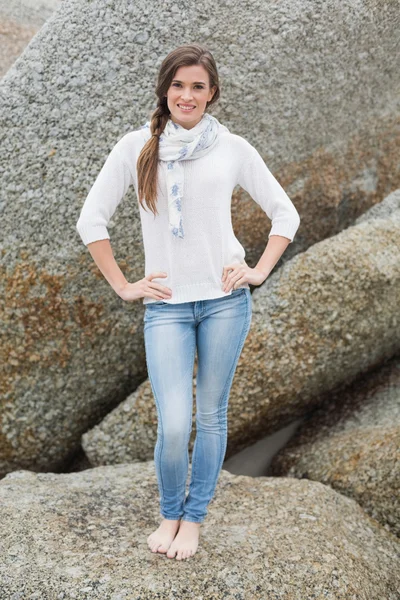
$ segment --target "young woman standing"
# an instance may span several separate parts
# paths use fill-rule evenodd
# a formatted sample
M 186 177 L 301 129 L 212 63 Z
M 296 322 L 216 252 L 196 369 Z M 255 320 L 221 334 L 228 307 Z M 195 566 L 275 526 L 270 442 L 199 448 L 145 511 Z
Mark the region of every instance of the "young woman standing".
M 198 547 L 199 531 L 214 493 L 226 451 L 228 399 L 237 363 L 251 325 L 252 310 L 249 284 L 258 286 L 265 280 L 296 233 L 300 222 L 298 212 L 255 148 L 244 138 L 233 133 L 206 111 L 220 96 L 217 68 L 211 52 L 201 44 L 189 44 L 177 48 L 168 54 L 160 68 L 156 90 L 158 101 L 150 120 L 141 127 L 124 135 L 114 146 L 87 197 L 77 224 L 77 230 L 102 273 L 119 296 L 127 302 L 144 298 L 144 333 L 147 369 L 158 413 L 157 441 L 154 456 L 160 499 L 161 524 L 146 540 L 150 549 L 179 560 L 193 556 Z M 107 225 L 131 183 L 138 196 L 145 254 L 145 278 L 133 283 L 128 283 L 113 257 Z M 236 184 L 246 190 L 272 221 L 267 247 L 255 268 L 246 265 L 244 248 L 234 235 L 231 223 L 231 197 Z M 192 428 L 192 378 L 196 350 L 198 361 L 196 392 L 196 430 L 189 491 L 185 498 L 189 461 L 188 445 Z

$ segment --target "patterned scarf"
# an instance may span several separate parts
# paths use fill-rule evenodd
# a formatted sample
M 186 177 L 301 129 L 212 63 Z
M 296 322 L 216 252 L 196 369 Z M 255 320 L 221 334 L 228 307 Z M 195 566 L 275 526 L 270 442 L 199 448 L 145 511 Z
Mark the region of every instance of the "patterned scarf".
M 217 119 L 208 113 L 204 113 L 202 118 L 192 129 L 187 129 L 169 119 L 159 139 L 159 160 L 167 162 L 167 179 L 168 201 L 169 229 L 175 237 L 184 237 L 182 218 L 182 202 L 184 182 L 184 174 L 183 167 L 180 161 L 196 159 L 208 153 L 217 143 L 219 133 L 223 131 L 229 132 L 228 128 L 220 123 Z M 147 121 L 140 129 L 150 128 L 150 121 Z

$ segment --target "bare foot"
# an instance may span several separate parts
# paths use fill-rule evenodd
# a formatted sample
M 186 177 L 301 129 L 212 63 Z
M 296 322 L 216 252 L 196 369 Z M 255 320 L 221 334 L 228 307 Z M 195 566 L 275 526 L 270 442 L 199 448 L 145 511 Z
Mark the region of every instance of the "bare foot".
M 178 530 L 179 526 L 180 520 L 175 520 L 163 519 L 157 530 L 148 536 L 147 541 L 148 545 L 152 552 L 157 553 L 166 553 Z
M 188 558 L 194 555 L 197 549 L 200 529 L 200 523 L 186 521 L 182 519 L 180 522 L 179 530 L 176 536 L 172 542 L 167 553 L 167 557 L 172 558 L 176 557 L 177 561 Z

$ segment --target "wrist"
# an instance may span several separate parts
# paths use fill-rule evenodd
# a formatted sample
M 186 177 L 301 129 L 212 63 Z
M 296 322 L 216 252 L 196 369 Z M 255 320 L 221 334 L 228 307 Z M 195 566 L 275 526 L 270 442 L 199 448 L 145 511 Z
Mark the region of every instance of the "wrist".
M 114 287 L 114 291 L 115 291 L 117 295 L 121 297 L 121 295 L 123 291 L 128 283 L 128 281 L 126 281 L 121 284 L 117 286 Z
M 263 276 L 265 280 L 268 276 L 270 272 L 269 269 L 267 272 L 266 270 L 256 266 L 255 269 L 256 270 L 263 275 Z

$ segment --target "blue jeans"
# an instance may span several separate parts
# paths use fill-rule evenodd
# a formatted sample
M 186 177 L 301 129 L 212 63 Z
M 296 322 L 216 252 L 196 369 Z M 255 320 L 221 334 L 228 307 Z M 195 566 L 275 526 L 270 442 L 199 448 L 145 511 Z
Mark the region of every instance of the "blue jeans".
M 252 311 L 250 288 L 239 288 L 228 295 L 219 298 L 173 304 L 162 301 L 146 304 L 144 318 L 144 333 L 147 369 L 158 415 L 157 440 L 154 452 L 155 467 L 160 495 L 160 514 L 167 519 L 181 519 L 202 523 L 207 513 L 207 507 L 213 496 L 226 451 L 227 439 L 227 414 L 229 393 L 240 354 L 251 325 Z M 197 353 L 196 410 L 196 436 L 193 448 L 191 477 L 188 494 L 185 499 L 189 462 L 188 446 L 192 429 L 193 394 L 193 371 L 196 348 Z

